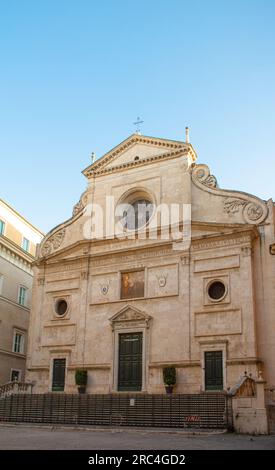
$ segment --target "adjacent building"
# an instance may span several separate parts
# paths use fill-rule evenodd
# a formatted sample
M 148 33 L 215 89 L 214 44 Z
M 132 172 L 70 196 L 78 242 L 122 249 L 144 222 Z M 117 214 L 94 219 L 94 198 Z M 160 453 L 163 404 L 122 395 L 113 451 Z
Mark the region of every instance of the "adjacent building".
M 32 263 L 35 259 L 36 245 L 43 239 L 43 233 L 32 225 L 5 202 L 0 198 L 0 385 L 14 380 L 23 381 L 25 377 L 25 369 L 29 322 L 31 298 L 32 284 L 33 280 Z
M 177 376 L 176 392 L 183 393 L 211 390 L 226 390 L 234 385 L 245 372 L 257 377 L 261 371 L 269 387 L 275 386 L 275 291 L 274 287 L 275 261 L 271 248 L 275 241 L 274 218 L 274 203 L 240 191 L 221 189 L 207 165 L 197 163 L 197 154 L 190 143 L 133 134 L 83 171 L 88 183 L 87 189 L 73 209 L 72 217 L 52 230 L 40 244 L 36 258 L 27 367 L 27 379 L 35 383 L 35 392 L 62 391 L 73 393 L 77 391 L 74 379 L 75 369 L 88 370 L 88 393 L 133 392 L 164 393 L 162 368 L 175 365 Z M 16 344 L 17 320 L 12 320 L 13 330 L 9 340 Z M 116 234 L 112 237 L 113 211 L 119 208 L 115 216 Z M 177 224 L 173 217 L 179 211 L 178 231 L 173 230 Z M 14 352 L 12 358 L 18 358 L 18 353 Z

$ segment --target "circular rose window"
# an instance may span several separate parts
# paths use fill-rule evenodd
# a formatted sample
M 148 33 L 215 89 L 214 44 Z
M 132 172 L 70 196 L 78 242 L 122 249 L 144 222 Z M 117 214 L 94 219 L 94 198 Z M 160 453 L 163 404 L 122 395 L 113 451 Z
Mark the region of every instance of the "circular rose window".
M 123 212 L 123 225 L 125 229 L 132 230 L 137 230 L 145 226 L 148 222 L 152 215 L 153 211 L 153 204 L 149 200 L 145 199 L 139 199 L 129 204 L 129 208 Z
M 218 301 L 222 299 L 225 295 L 226 291 L 226 288 L 223 282 L 219 281 L 215 281 L 211 283 L 208 288 L 208 294 L 211 300 Z
M 62 316 L 66 314 L 68 308 L 68 304 L 67 303 L 64 299 L 61 299 L 57 301 L 55 305 L 55 312 L 58 314 L 56 315 Z

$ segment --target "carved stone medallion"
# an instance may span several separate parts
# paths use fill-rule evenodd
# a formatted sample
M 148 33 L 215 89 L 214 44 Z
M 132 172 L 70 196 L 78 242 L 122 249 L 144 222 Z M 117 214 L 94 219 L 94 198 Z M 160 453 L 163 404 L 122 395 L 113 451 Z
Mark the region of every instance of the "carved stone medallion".
M 100 284 L 100 291 L 102 295 L 106 295 L 108 293 L 110 285 L 110 281 L 108 282 L 104 282 L 104 284 Z
M 160 287 L 164 287 L 166 285 L 167 275 L 161 274 L 162 275 L 157 275 L 158 282 Z
M 41 254 L 42 252 L 42 256 L 47 256 L 51 254 L 52 252 L 53 251 L 59 248 L 64 238 L 65 234 L 65 229 L 63 228 L 50 237 L 45 243 L 42 247 Z
M 109 288 L 109 284 L 107 283 L 103 284 L 101 284 L 100 287 L 101 293 L 102 295 L 106 295 L 108 292 Z

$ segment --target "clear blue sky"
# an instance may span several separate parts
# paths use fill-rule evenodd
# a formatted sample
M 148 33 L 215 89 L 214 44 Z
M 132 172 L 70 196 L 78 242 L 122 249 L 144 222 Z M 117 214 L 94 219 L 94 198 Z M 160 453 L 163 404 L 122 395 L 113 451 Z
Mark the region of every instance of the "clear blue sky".
M 242 190 L 253 193 L 265 199 L 275 196 L 274 180 L 275 170 L 275 0 L 135 0 L 43 0 L 0 0 L 0 196 L 42 230 L 47 231 L 57 224 L 70 217 L 73 206 L 87 185 L 81 171 L 89 164 L 91 151 L 95 151 L 98 157 L 133 133 L 135 117 L 141 116 L 145 122 L 142 128 L 143 134 L 182 140 L 186 124 L 191 128 L 191 141 L 199 156 L 199 162 L 208 164 L 222 187 Z

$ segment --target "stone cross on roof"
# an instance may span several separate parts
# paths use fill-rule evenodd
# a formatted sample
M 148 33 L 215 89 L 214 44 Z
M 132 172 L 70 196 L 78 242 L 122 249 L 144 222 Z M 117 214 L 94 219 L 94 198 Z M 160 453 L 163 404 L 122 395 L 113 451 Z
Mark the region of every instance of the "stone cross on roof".
M 136 122 L 132 123 L 136 126 L 136 132 L 134 133 L 138 134 L 141 134 L 140 127 L 141 124 L 145 122 L 139 118 L 141 117 L 137 117 L 137 118 Z

